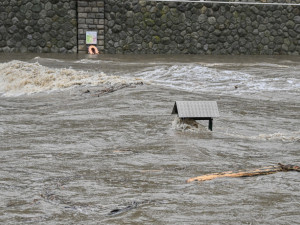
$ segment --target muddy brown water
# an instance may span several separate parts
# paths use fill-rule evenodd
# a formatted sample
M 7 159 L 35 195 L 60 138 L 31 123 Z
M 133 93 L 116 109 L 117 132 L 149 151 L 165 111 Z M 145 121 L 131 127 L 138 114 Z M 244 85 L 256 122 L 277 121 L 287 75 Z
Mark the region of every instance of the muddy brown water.
M 158 56 L 71 55 L 0 54 L 0 224 L 244 224 L 298 224 L 300 219 L 300 177 L 298 172 L 284 172 L 263 176 L 244 178 L 224 178 L 203 182 L 185 183 L 188 178 L 217 172 L 259 168 L 279 163 L 300 165 L 300 56 L 279 56 L 275 57 L 257 56 L 230 57 L 226 56 Z M 213 133 L 207 129 L 207 122 L 202 122 L 201 130 L 185 130 L 177 124 L 176 119 L 171 113 L 175 100 L 217 101 L 221 117 L 214 119 Z M 123 85 L 127 86 L 113 92 L 97 95 L 104 87 Z M 126 210 L 114 214 L 118 209 Z

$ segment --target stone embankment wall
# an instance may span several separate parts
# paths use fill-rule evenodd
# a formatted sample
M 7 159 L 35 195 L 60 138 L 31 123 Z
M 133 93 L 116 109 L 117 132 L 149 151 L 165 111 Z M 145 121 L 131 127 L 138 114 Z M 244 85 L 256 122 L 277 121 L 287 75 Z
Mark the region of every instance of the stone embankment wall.
M 250 3 L 284 3 L 282 4 L 289 3 L 300 3 L 300 0 L 204 0 L 207 1 L 224 2 L 233 2 Z
M 152 53 L 156 54 L 173 53 L 198 54 L 266 54 L 270 55 L 277 54 L 300 54 L 300 6 L 268 5 L 251 5 L 199 3 L 159 2 L 155 2 L 132 0 L 115 1 L 113 0 L 105 0 L 105 53 Z
M 236 0 L 230 0 L 231 4 L 219 3 L 166 2 L 138 0 L 0 0 L 0 52 L 57 52 L 66 53 L 87 52 L 87 47 L 85 43 L 86 31 L 98 31 L 97 46 L 101 53 L 119 53 L 123 54 L 138 53 L 163 54 L 263 54 L 271 55 L 282 54 L 300 55 L 300 5 L 284 5 L 286 3 L 299 3 L 300 0 L 279 0 L 283 5 L 258 5 L 257 2 L 271 2 L 271 0 L 239 0 L 243 3 L 255 2 L 251 4 L 236 4 Z
M 77 52 L 77 0 L 0 0 L 0 52 Z

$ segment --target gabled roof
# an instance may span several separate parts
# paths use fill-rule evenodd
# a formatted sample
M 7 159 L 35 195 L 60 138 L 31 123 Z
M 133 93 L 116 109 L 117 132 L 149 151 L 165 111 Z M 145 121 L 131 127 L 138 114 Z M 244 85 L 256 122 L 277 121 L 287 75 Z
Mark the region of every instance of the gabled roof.
M 216 101 L 176 101 L 173 108 L 172 114 L 178 114 L 179 119 L 180 118 L 208 118 L 219 117 L 219 113 L 217 103 Z

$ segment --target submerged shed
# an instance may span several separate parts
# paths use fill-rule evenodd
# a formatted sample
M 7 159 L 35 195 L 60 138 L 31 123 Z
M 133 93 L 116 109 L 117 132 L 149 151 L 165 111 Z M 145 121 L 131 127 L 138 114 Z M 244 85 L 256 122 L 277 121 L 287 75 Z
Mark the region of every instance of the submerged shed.
M 215 117 L 219 117 L 219 113 L 217 103 L 216 101 L 176 101 L 173 108 L 172 113 L 173 114 L 178 114 L 179 119 L 184 119 L 205 120 L 209 120 L 209 124 L 208 128 L 212 131 L 213 122 L 213 118 Z

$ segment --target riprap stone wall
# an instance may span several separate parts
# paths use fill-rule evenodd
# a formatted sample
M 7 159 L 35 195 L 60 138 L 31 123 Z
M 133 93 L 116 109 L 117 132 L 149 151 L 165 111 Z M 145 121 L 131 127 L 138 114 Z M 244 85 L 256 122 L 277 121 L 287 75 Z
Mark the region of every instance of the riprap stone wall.
M 300 51 L 300 6 L 274 5 L 260 5 L 204 3 L 162 2 L 153 2 L 140 0 L 122 0 L 118 1 L 110 0 L 105 0 L 105 52 L 110 53 L 140 53 L 163 54 L 225 54 L 230 55 L 234 54 L 238 55 L 243 54 L 264 54 L 268 55 L 287 54 L 299 55 Z
M 52 52 L 70 53 L 77 52 L 77 0 L 0 0 L 0 52 Z

